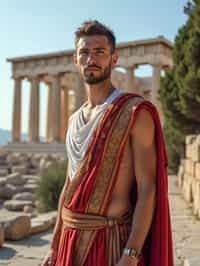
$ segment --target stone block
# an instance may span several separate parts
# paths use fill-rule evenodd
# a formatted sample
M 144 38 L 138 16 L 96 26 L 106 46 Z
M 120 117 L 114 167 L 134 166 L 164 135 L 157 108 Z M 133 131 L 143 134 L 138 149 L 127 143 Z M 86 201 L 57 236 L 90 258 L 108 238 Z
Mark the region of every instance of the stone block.
M 39 171 L 39 169 L 37 168 L 28 168 L 27 170 L 27 174 L 34 175 L 36 175 Z
M 25 188 L 23 187 L 26 185 L 19 185 L 15 186 L 16 188 L 16 193 L 14 194 L 20 193 L 27 192 Z
M 12 199 L 15 200 L 30 201 L 34 201 L 35 199 L 35 195 L 33 193 L 29 192 L 21 192 L 23 193 L 18 193 L 13 196 Z
M 0 177 L 6 177 L 4 176 L 8 175 L 8 169 L 6 168 L 4 169 L 0 169 Z
M 193 177 L 192 176 L 191 186 L 192 200 L 193 202 L 194 200 L 194 199 L 196 192 L 197 186 L 196 188 L 197 183 L 196 185 L 196 179 Z
M 7 156 L 7 160 L 9 161 L 11 165 L 19 165 L 20 161 L 19 163 L 19 155 L 20 154 L 12 153 Z
M 196 141 L 197 142 L 193 143 L 192 148 L 192 160 L 195 162 L 200 162 L 200 143 Z
M 25 165 L 21 165 L 17 166 L 13 166 L 12 168 L 12 172 L 14 173 L 18 173 L 22 175 L 25 174 L 26 174 L 27 170 L 27 166 Z
M 19 173 L 13 173 L 11 174 L 6 177 L 7 181 L 7 183 L 14 185 L 22 185 L 26 182 L 24 180 Z
M 197 162 L 195 165 L 195 174 L 194 175 L 196 179 L 200 180 L 200 162 Z
M 46 220 L 48 221 L 43 221 L 39 220 L 36 216 L 36 218 L 33 218 L 31 222 L 31 229 L 30 234 L 34 234 L 39 233 L 46 231 L 52 227 L 52 223 L 51 225 L 50 221 Z
M 30 234 L 31 226 L 30 217 L 21 214 L 15 217 L 7 217 L 4 222 L 2 222 L 5 234 L 5 239 L 12 240 L 17 240 L 22 239 Z
M 31 234 L 39 233 L 47 230 L 55 225 L 57 216 L 57 212 L 55 211 L 51 211 L 53 212 L 50 212 L 38 215 L 38 217 L 31 219 Z
M 24 208 L 24 206 L 32 206 L 34 205 L 32 201 L 28 200 L 8 200 L 4 202 L 4 206 L 7 210 L 14 211 L 22 211 Z
M 181 165 L 179 166 L 178 175 L 178 186 L 181 187 L 182 187 L 183 183 L 184 175 L 184 169 L 183 165 Z
M 4 230 L 2 226 L 0 226 L 0 247 L 2 247 L 4 242 L 5 236 Z
M 195 165 L 196 163 L 189 159 L 186 159 L 185 162 L 185 173 L 191 176 L 195 176 Z
M 36 180 L 30 179 L 29 181 L 28 179 L 26 183 L 27 185 L 30 184 L 38 185 L 39 182 Z
M 195 179 L 193 181 L 193 186 L 192 184 L 193 190 L 193 214 L 198 216 L 200 209 L 200 181 L 199 181 Z
M 33 214 L 35 210 L 35 208 L 31 206 L 25 205 L 23 209 L 23 212 L 29 214 L 27 213 L 32 214 Z
M 3 199 L 11 199 L 12 197 L 16 192 L 16 187 L 13 185 L 9 184 L 5 184 L 5 185 L 0 187 L 0 198 Z
M 196 256 L 196 257 L 185 258 L 183 266 L 200 266 L 200 256 Z
M 24 191 L 31 192 L 31 193 L 35 193 L 38 187 L 38 185 L 36 184 L 25 184 L 24 187 Z
M 185 143 L 186 145 L 191 144 L 194 142 L 197 136 L 198 135 L 192 134 L 191 135 L 187 135 L 185 139 Z
M 40 179 L 41 178 L 37 175 L 33 175 L 31 174 L 29 175 L 22 175 L 22 177 L 25 181 L 26 182 L 29 180 L 39 181 Z
M 193 155 L 192 153 L 193 151 L 193 144 L 187 144 L 185 148 L 185 155 L 187 159 L 192 159 Z
M 6 178 L 4 177 L 0 177 L 0 188 L 6 184 Z
M 194 179 L 190 176 L 186 174 L 184 174 L 184 178 L 182 190 L 183 196 L 186 202 L 191 203 L 193 198 L 192 197 L 192 179 Z

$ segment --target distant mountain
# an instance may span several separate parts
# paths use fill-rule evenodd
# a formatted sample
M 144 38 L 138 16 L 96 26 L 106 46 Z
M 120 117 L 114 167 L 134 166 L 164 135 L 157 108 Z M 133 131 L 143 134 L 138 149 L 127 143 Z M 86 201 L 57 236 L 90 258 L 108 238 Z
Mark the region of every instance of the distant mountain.
M 8 130 L 5 129 L 1 129 L 0 127 L 0 146 L 3 146 L 7 144 L 7 143 L 11 141 L 12 137 L 12 132 Z M 23 133 L 22 134 L 22 141 L 27 139 L 27 134 Z M 45 138 L 44 137 L 40 137 L 40 140 L 44 142 L 45 140 Z
M 10 142 L 12 138 L 12 134 L 11 131 L 5 129 L 1 129 L 0 127 L 0 146 L 4 146 L 5 145 L 9 142 Z M 25 140 L 27 138 L 27 134 L 24 134 L 23 132 L 22 136 L 22 140 Z
M 11 141 L 11 131 L 3 129 L 0 128 L 0 146 L 6 145 L 8 142 L 9 141 Z

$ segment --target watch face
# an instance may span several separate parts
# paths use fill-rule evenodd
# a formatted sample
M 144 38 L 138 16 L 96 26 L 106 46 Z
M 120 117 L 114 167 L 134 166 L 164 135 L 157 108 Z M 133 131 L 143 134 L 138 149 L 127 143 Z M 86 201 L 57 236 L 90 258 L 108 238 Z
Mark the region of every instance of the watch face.
M 137 259 L 138 255 L 137 256 L 137 251 L 134 249 L 129 248 L 125 248 L 124 250 L 125 254 L 127 254 L 129 256 Z
M 131 252 L 131 256 L 135 257 L 136 255 L 136 251 L 132 249 Z

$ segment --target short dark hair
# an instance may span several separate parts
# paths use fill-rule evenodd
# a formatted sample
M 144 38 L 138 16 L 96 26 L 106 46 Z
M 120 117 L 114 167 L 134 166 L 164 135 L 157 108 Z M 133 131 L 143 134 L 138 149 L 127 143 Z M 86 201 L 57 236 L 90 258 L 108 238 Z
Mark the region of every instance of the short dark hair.
M 111 51 L 114 52 L 116 47 L 116 38 L 113 31 L 108 27 L 96 20 L 89 20 L 82 23 L 81 27 L 79 27 L 75 33 L 75 47 L 77 47 L 77 44 L 80 38 L 84 36 L 101 35 L 106 36 L 108 40 L 108 41 L 111 45 Z

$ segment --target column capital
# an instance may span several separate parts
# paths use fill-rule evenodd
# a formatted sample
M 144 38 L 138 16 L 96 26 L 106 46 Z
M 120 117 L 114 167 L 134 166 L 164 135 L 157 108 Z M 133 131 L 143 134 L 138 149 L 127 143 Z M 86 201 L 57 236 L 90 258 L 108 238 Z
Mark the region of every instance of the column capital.
M 163 65 L 159 63 L 154 63 L 156 64 L 152 64 L 150 65 L 154 68 L 162 69 L 163 67 Z
M 168 65 L 164 65 L 163 64 L 162 69 L 166 71 L 168 70 L 172 70 L 174 68 L 172 66 Z
M 40 79 L 39 75 L 29 75 L 28 77 L 27 75 L 27 80 L 30 82 L 34 81 L 38 81 L 39 83 Z
M 16 81 L 22 81 L 24 78 L 25 77 L 17 76 L 12 76 L 12 79 Z
M 56 72 L 54 73 L 48 73 L 52 79 L 60 79 L 63 75 L 64 74 L 60 72 Z
M 134 64 L 125 68 L 129 69 L 130 68 L 132 70 L 134 70 L 138 68 L 138 64 Z

